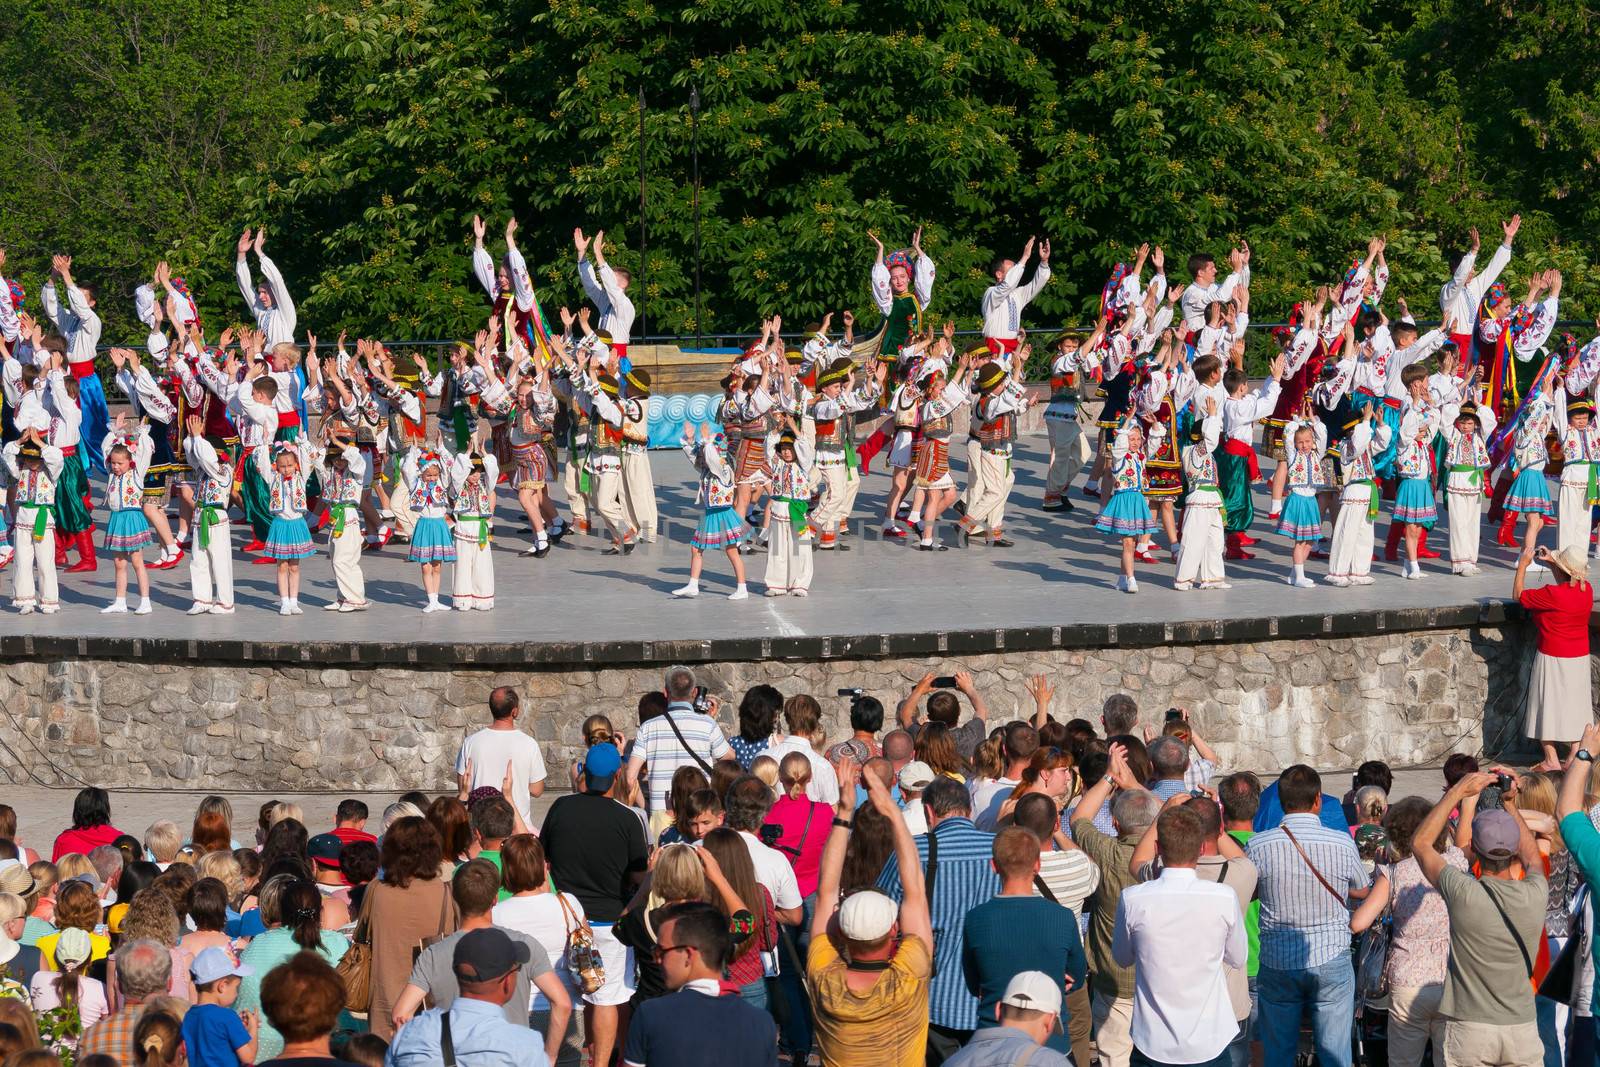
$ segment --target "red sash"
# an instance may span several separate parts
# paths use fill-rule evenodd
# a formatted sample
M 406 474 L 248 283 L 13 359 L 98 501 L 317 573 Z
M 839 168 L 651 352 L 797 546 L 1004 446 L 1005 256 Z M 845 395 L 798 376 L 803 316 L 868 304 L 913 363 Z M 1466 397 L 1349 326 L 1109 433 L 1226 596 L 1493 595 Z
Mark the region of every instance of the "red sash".
M 1017 337 L 1007 338 L 985 337 L 986 344 L 990 351 L 997 355 L 1014 352 L 1019 348 L 1019 341 Z
M 1251 444 L 1232 438 L 1227 438 L 1223 443 L 1223 450 L 1228 454 L 1244 459 L 1247 465 L 1249 476 L 1252 482 L 1259 480 L 1261 475 L 1257 456 Z
M 82 379 L 94 376 L 96 372 L 93 359 L 76 362 L 69 362 L 69 369 L 75 379 Z
M 278 423 L 278 429 L 300 427 L 300 420 L 297 412 L 292 410 L 287 412 L 279 412 L 277 417 Z

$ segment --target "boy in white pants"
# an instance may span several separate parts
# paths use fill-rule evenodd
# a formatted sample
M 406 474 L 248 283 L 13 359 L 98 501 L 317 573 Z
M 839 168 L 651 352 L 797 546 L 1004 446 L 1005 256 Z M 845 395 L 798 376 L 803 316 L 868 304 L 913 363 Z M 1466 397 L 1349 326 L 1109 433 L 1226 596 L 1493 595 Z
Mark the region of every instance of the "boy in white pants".
M 55 558 L 55 528 L 54 513 L 57 485 L 65 460 L 61 449 L 44 443 L 37 429 L 29 429 L 25 435 L 5 446 L 3 453 L 4 463 L 12 481 L 15 518 L 13 537 L 15 542 L 14 603 L 21 614 L 31 614 L 36 608 L 45 615 L 60 611 Z M 36 594 L 35 567 L 38 579 Z
M 196 615 L 204 613 L 231 615 L 235 612 L 234 598 L 231 529 L 228 512 L 233 480 L 233 469 L 225 454 L 220 455 L 204 435 L 205 422 L 200 416 L 190 415 L 186 423 L 187 435 L 183 447 L 188 462 L 196 475 L 194 542 L 188 557 L 192 604 L 187 614 Z
M 337 588 L 337 598 L 324 606 L 325 610 L 352 612 L 364 610 L 368 607 L 361 564 L 363 547 L 361 502 L 367 475 L 368 459 L 356 445 L 354 431 L 348 424 L 338 420 L 328 420 L 324 425 L 328 443 L 319 458 L 322 477 L 323 497 L 331 516 L 329 552 Z
M 1375 580 L 1370 576 L 1374 539 L 1374 522 L 1378 501 L 1378 492 L 1373 465 L 1374 457 L 1386 448 L 1392 435 L 1392 428 L 1381 421 L 1375 423 L 1376 405 L 1368 404 L 1339 446 L 1344 482 L 1340 507 L 1334 526 L 1327 582 L 1333 586 L 1370 585 Z
M 1564 461 L 1558 493 L 1558 552 L 1571 548 L 1581 557 L 1588 556 L 1593 504 L 1600 503 L 1600 431 L 1594 424 L 1595 406 L 1591 399 L 1570 399 L 1566 405 L 1568 425 L 1563 434 Z
M 1204 400 L 1201 440 L 1183 449 L 1183 466 L 1189 490 L 1183 516 L 1175 589 L 1182 591 L 1192 588 L 1197 580 L 1201 589 L 1227 589 L 1232 587 L 1226 580 L 1223 559 L 1224 536 L 1223 501 L 1214 454 L 1221 436 L 1222 422 L 1214 396 L 1207 395 Z
M 1087 447 L 1083 442 L 1083 430 L 1079 418 L 1080 387 L 1089 368 L 1086 362 L 1080 362 L 1081 341 L 1076 336 L 1064 334 L 1056 339 L 1057 354 L 1052 362 L 1050 374 L 1051 393 L 1044 415 L 1049 445 L 1049 465 L 1046 476 L 1042 511 L 1070 511 L 1075 509 L 1067 497 L 1068 488 L 1081 468 Z
M 1452 574 L 1470 576 L 1481 572 L 1477 564 L 1485 484 L 1490 458 L 1486 442 L 1497 424 L 1492 410 L 1480 410 L 1476 404 L 1469 400 L 1460 404 L 1446 404 L 1442 410 L 1445 422 L 1446 456 L 1446 494 Z
M 494 576 L 491 550 L 498 463 L 494 455 L 473 452 L 456 454 L 449 469 L 457 557 L 453 567 L 453 606 L 457 611 L 492 610 L 494 606 Z

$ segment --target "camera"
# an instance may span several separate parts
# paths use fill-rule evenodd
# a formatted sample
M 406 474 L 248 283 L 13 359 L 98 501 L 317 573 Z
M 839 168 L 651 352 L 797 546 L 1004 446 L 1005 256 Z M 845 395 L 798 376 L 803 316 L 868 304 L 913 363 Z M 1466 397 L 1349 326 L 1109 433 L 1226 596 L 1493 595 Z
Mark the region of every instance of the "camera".
M 712 706 L 706 686 L 700 685 L 695 689 L 692 701 L 692 706 L 695 711 L 701 713 L 710 713 Z
M 775 846 L 782 835 L 782 827 L 775 824 L 764 824 L 760 826 L 758 835 L 763 844 L 770 848 Z
M 1497 772 L 1495 776 L 1496 778 L 1496 784 L 1502 793 L 1510 791 L 1513 785 L 1513 777 L 1503 772 Z
M 1176 721 L 1180 721 L 1184 718 L 1182 710 L 1177 708 L 1169 708 L 1165 713 L 1164 721 L 1169 722 Z
M 938 689 L 954 689 L 958 687 L 957 682 L 954 676 L 938 676 L 933 679 L 931 683 L 932 687 Z
M 865 695 L 866 691 L 864 688 L 857 687 L 855 688 L 841 688 L 837 690 L 837 696 L 851 698 L 852 700 L 857 699 Z

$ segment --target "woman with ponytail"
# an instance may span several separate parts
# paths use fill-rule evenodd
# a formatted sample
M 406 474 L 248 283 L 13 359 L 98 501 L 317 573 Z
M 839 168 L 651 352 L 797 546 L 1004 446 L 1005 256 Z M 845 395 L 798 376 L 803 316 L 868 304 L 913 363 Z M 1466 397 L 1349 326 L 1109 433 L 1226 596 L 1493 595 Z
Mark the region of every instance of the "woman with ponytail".
M 64 930 L 55 944 L 53 956 L 56 971 L 38 971 L 31 982 L 30 997 L 33 1010 L 42 1016 L 55 1012 L 70 1016 L 75 1013 L 79 1023 L 76 1033 L 84 1033 L 109 1012 L 104 985 L 98 980 L 86 977 L 84 973 L 91 961 L 93 947 L 89 934 L 81 929 L 73 927 Z M 75 1037 L 70 1043 L 76 1045 Z
M 322 897 L 316 885 L 309 881 L 299 880 L 288 883 L 277 895 L 263 895 L 263 917 L 269 929 L 252 939 L 240 955 L 240 962 L 252 970 L 252 974 L 242 978 L 234 1008 L 241 1014 L 247 1010 L 261 1014 L 261 991 L 264 977 L 275 967 L 303 951 L 310 951 L 330 965 L 336 965 L 348 949 L 349 941 L 339 933 L 321 929 Z M 259 1026 L 257 1060 L 264 1061 L 279 1056 L 283 1047 L 283 1035 L 264 1017 Z M 438 867 L 436 851 L 429 869 Z
M 181 1038 L 181 1024 L 175 1016 L 164 1011 L 154 1011 L 143 1014 L 134 1030 L 133 1047 L 136 1051 L 137 1058 L 134 1062 L 134 1067 L 174 1067 L 185 1062 L 184 1048 Z

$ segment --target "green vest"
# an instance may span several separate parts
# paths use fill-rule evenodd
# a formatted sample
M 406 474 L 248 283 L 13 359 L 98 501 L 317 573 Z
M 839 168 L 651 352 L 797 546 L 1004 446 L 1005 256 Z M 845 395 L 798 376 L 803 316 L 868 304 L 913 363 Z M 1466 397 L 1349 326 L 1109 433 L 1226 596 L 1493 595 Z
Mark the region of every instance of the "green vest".
M 890 311 L 886 319 L 885 333 L 879 355 L 886 357 L 896 357 L 911 335 L 920 329 L 923 309 L 921 303 L 909 289 L 904 295 L 894 297 Z

